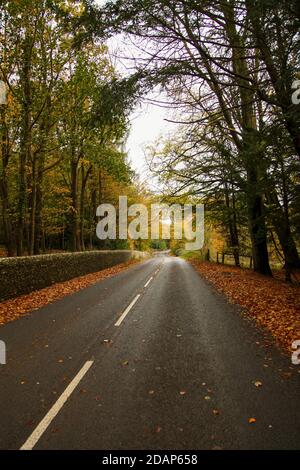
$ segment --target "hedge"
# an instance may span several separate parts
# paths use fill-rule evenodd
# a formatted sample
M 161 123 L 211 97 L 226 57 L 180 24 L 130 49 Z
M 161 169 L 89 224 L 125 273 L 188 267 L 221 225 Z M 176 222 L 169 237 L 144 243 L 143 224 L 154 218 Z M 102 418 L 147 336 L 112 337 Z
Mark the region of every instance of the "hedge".
M 19 296 L 51 285 L 58 282 L 62 282 L 83 275 L 99 271 L 113 266 L 118 264 L 127 262 L 133 258 L 138 259 L 148 257 L 147 253 L 127 250 L 116 250 L 114 251 L 94 251 L 70 253 L 60 253 L 28 257 L 22 257 L 6 258 L 0 259 L 0 301 Z

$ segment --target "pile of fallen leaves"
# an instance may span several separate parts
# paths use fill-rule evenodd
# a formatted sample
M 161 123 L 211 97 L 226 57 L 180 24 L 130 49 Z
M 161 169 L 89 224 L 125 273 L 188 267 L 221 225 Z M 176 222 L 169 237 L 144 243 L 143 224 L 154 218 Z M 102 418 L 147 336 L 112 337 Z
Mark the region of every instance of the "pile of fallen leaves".
M 75 278 L 64 282 L 53 284 L 52 286 L 35 291 L 29 294 L 5 301 L 0 303 L 0 325 L 15 320 L 23 315 L 46 305 L 65 296 L 73 293 L 98 282 L 104 279 L 115 275 L 137 263 L 139 261 L 133 260 L 100 271 Z
M 207 262 L 191 261 L 191 263 L 202 276 L 208 280 L 220 291 L 225 294 L 230 302 L 245 307 L 247 315 L 269 331 L 278 343 L 290 351 L 292 342 L 300 339 L 300 286 L 288 284 L 279 279 L 265 277 L 249 270 Z

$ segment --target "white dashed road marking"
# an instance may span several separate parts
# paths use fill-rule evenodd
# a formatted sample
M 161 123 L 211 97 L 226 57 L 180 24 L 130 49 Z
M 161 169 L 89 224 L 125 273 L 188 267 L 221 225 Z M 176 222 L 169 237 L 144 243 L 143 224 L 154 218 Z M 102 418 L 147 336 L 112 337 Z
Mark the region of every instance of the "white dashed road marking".
M 87 361 L 65 390 L 32 433 L 19 450 L 32 450 L 41 437 L 64 405 L 75 389 L 84 376 L 88 371 L 92 365 L 94 361 Z
M 129 312 L 133 307 L 139 298 L 140 296 L 140 294 L 138 294 L 129 305 L 119 318 L 117 322 L 115 324 L 116 327 L 120 326 L 123 321 Z

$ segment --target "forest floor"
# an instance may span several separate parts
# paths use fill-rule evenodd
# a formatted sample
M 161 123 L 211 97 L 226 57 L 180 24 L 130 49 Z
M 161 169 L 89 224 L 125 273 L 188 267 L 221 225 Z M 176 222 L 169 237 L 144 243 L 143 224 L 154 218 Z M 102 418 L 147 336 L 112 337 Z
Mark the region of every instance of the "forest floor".
M 85 275 L 66 281 L 54 284 L 51 286 L 38 290 L 26 295 L 19 296 L 15 298 L 0 302 L 0 325 L 13 321 L 24 315 L 75 292 L 85 288 L 109 277 L 114 276 L 134 265 L 140 262 L 137 260 L 131 260 L 130 262 L 124 263 L 93 273 Z
M 261 326 L 269 331 L 279 345 L 290 351 L 293 341 L 300 339 L 300 286 L 286 283 L 281 278 L 280 274 L 275 274 L 275 278 L 269 278 L 245 269 L 213 263 L 190 260 L 191 263 L 201 276 L 208 280 L 215 288 L 226 296 L 230 303 L 237 304 L 243 307 L 247 316 L 255 321 Z

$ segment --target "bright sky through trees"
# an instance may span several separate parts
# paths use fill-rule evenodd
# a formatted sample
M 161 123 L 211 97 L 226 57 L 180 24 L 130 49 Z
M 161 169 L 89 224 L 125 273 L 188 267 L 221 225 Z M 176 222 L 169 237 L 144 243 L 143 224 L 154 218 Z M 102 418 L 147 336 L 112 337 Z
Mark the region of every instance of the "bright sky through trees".
M 161 136 L 165 136 L 174 129 L 174 124 L 169 123 L 165 120 L 170 113 L 168 109 L 156 105 L 148 101 L 150 98 L 154 100 L 159 100 L 159 91 L 140 103 L 132 114 L 130 119 L 131 127 L 126 149 L 133 168 L 139 173 L 142 181 L 151 179 L 155 188 L 153 176 L 149 173 L 144 150 L 147 145 L 156 142 Z M 133 55 L 134 45 L 131 52 L 127 49 L 131 46 L 128 41 L 124 42 L 122 35 L 117 35 L 108 40 L 108 46 L 115 68 L 123 75 L 127 75 L 129 67 L 132 67 L 131 61 L 125 57 Z M 104 4 L 106 0 L 95 0 L 99 5 Z

